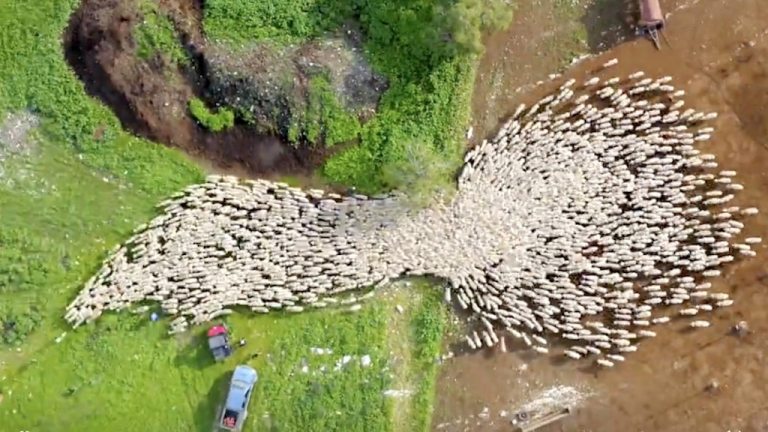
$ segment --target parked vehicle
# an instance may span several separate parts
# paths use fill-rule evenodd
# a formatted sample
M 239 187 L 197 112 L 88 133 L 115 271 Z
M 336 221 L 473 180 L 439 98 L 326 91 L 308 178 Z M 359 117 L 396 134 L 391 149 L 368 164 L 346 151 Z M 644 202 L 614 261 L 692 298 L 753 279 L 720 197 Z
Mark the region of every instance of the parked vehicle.
M 207 333 L 209 347 L 216 361 L 221 361 L 230 356 L 232 352 L 232 350 L 229 339 L 229 332 L 225 325 L 221 324 L 210 328 Z
M 247 406 L 252 395 L 253 389 L 258 379 L 258 375 L 255 369 L 246 365 L 238 365 L 233 373 L 224 407 L 223 407 L 219 422 L 219 426 L 224 429 L 232 431 L 240 431 L 247 416 Z

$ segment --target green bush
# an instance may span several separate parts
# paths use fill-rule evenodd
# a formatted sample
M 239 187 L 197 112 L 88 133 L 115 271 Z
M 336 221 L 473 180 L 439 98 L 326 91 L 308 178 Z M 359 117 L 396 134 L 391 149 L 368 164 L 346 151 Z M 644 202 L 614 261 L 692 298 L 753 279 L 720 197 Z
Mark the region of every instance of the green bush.
M 413 144 L 405 143 L 400 153 L 402 157 L 392 162 L 385 164 L 382 168 L 382 178 L 386 187 L 396 187 L 408 192 L 407 196 L 414 207 L 423 207 L 429 204 L 436 197 L 446 198 L 451 196 L 453 191 L 452 184 L 455 177 L 457 163 L 456 159 L 440 153 L 431 146 L 422 144 Z
M 170 19 L 159 10 L 153 0 L 142 0 L 139 5 L 143 18 L 142 22 L 136 26 L 134 33 L 137 49 L 137 55 L 141 58 L 146 60 L 156 55 L 161 55 L 174 64 L 188 64 L 190 59 L 180 43 L 179 37 Z
M 44 258 L 48 252 L 47 248 L 55 248 L 54 244 L 48 244 L 22 228 L 14 228 L 3 225 L 0 228 L 0 294 L 27 293 L 44 284 L 58 269 L 55 264 Z
M 334 93 L 330 83 L 325 76 L 315 76 L 310 81 L 306 108 L 296 116 L 288 131 L 289 142 L 296 143 L 302 138 L 313 144 L 323 143 L 327 147 L 340 143 L 356 140 L 361 128 L 359 120 L 352 114 L 348 113 L 341 104 Z
M 219 132 L 225 130 L 234 126 L 235 115 L 233 111 L 227 108 L 221 108 L 215 113 L 208 109 L 204 102 L 198 98 L 194 98 L 189 101 L 189 109 L 194 118 L 205 128 L 214 132 Z
M 392 0 L 385 2 L 374 0 L 278 0 L 267 2 L 224 0 L 207 0 L 204 25 L 207 36 L 239 47 L 250 41 L 268 39 L 273 42 L 297 43 L 336 29 L 343 22 L 352 20 L 359 23 L 365 42 L 365 53 L 375 69 L 387 76 L 390 86 L 381 99 L 375 117 L 357 130 L 353 121 L 329 104 L 311 104 L 307 118 L 297 120 L 288 131 L 288 139 L 295 142 L 303 136 L 313 142 L 324 135 L 329 143 L 346 141 L 348 137 L 359 136 L 359 144 L 336 155 L 326 163 L 322 171 L 331 182 L 356 186 L 361 192 L 376 193 L 384 189 L 397 188 L 421 193 L 434 189 L 449 189 L 453 178 L 446 173 L 457 171 L 461 160 L 455 156 L 462 152 L 464 132 L 468 124 L 475 63 L 482 32 L 503 27 L 511 19 L 511 7 L 503 0 Z M 425 179 L 423 186 L 415 174 L 421 170 L 414 162 L 441 160 Z M 322 100 L 326 92 L 322 91 L 314 97 Z M 410 145 L 425 148 L 409 149 Z
M 446 10 L 443 16 L 445 20 L 444 24 L 456 45 L 468 51 L 477 53 L 482 51 L 482 36 L 485 32 L 500 30 L 506 27 L 512 19 L 513 9 L 506 0 L 458 0 L 454 5 Z
M 38 327 L 42 320 L 42 315 L 40 310 L 34 306 L 29 306 L 25 308 L 13 308 L 5 305 L 0 307 L 0 340 L 4 345 L 13 346 L 20 346 L 29 335 Z

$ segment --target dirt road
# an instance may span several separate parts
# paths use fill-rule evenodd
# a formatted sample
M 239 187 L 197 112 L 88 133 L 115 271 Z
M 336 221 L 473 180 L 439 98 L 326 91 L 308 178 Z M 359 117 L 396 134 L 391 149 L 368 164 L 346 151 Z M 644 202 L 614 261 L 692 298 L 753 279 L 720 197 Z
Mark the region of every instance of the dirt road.
M 765 363 L 768 344 L 768 250 L 761 245 L 757 257 L 724 269 L 724 276 L 715 282 L 712 290 L 731 293 L 737 304 L 711 315 L 713 327 L 689 333 L 682 322 L 659 328 L 659 337 L 642 343 L 641 349 L 616 368 L 597 372 L 589 364 L 535 356 L 525 352 L 508 353 L 484 352 L 458 356 L 445 364 L 439 381 L 433 429 L 443 431 L 511 431 L 508 418 L 503 417 L 552 386 L 569 386 L 589 396 L 569 418 L 542 431 L 719 431 L 768 431 L 768 368 Z M 764 214 L 750 221 L 744 234 L 768 238 L 768 172 L 768 4 L 763 0 L 662 0 L 663 9 L 669 14 L 667 37 L 670 43 L 657 52 L 647 41 L 637 40 L 620 45 L 602 55 L 579 64 L 567 74 L 579 77 L 592 67 L 611 58 L 620 59 L 617 75 L 642 70 L 655 76 L 672 75 L 676 86 L 687 90 L 687 104 L 700 110 L 719 111 L 714 138 L 702 150 L 716 154 L 722 167 L 739 171 L 738 179 L 746 188 L 735 205 L 749 204 L 759 206 Z M 546 32 L 551 26 L 551 18 L 524 5 L 518 12 L 518 27 L 490 39 L 489 52 L 482 64 L 474 101 L 476 137 L 492 134 L 498 123 L 520 102 L 536 97 L 521 87 L 533 85 L 558 69 L 558 61 L 548 53 Z M 588 22 L 611 24 L 605 15 L 613 17 L 618 24 L 610 29 L 596 28 L 589 37 L 589 46 L 599 51 L 602 36 L 607 46 L 627 37 L 626 26 L 620 21 L 625 4 L 618 0 L 612 8 L 600 0 L 594 0 L 598 7 Z M 752 332 L 742 339 L 729 334 L 731 326 L 744 319 Z

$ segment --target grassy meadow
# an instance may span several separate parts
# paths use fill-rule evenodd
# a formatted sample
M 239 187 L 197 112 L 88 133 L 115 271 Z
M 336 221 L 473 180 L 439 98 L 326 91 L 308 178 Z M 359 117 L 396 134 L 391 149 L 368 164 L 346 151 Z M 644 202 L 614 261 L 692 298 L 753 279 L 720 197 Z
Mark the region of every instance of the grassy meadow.
M 228 319 L 236 337 L 245 337 L 249 344 L 224 364 L 213 364 L 204 349 L 203 327 L 178 337 L 168 337 L 166 321 L 151 323 L 146 315 L 112 314 L 73 332 L 62 320 L 64 307 L 98 266 L 108 250 L 128 237 L 132 228 L 155 215 L 155 204 L 184 186 L 202 180 L 203 173 L 180 153 L 127 134 L 109 109 L 90 97 L 64 60 L 61 36 L 77 0 L 8 0 L 0 19 L 0 117 L 28 110 L 42 122 L 27 139 L 30 154 L 4 157 L 0 179 L 0 390 L 0 431 L 209 431 L 231 369 L 240 361 L 252 363 L 262 375 L 245 430 L 340 430 L 351 431 L 426 430 L 429 421 L 436 363 L 447 315 L 436 291 L 425 286 L 378 295 L 356 314 L 328 311 L 294 315 L 240 313 Z M 371 365 L 363 368 L 357 359 L 334 373 L 334 364 L 342 355 L 370 356 Z M 414 397 L 394 400 L 381 395 L 384 389 L 409 388 Z M 405 404 L 412 416 L 395 418 L 393 404 Z M 331 348 L 334 354 L 324 357 L 311 355 L 309 347 Z M 163 39 L 146 38 L 143 46 L 154 50 Z M 391 350 L 397 344 L 401 361 L 395 369 Z M 405 307 L 405 314 L 395 312 L 395 303 Z M 390 322 L 398 322 L 399 332 L 391 332 Z M 305 361 L 310 372 L 300 372 Z

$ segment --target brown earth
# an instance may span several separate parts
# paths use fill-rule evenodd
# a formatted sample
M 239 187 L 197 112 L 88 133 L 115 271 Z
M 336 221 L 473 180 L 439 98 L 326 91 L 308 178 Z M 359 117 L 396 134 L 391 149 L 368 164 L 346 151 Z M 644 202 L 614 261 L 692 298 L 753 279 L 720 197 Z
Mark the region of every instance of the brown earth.
M 724 276 L 714 281 L 713 291 L 729 292 L 736 301 L 734 307 L 711 314 L 712 327 L 690 332 L 682 321 L 658 328 L 659 337 L 642 343 L 639 350 L 613 369 L 598 371 L 587 362 L 563 362 L 557 358 L 532 356 L 522 351 L 505 354 L 487 351 L 458 356 L 446 362 L 439 377 L 433 429 L 443 431 L 511 431 L 509 419 L 500 415 L 514 412 L 544 390 L 557 385 L 570 386 L 592 395 L 569 417 L 540 431 L 644 431 L 749 432 L 768 431 L 768 292 L 767 247 L 759 246 L 757 257 L 724 268 Z M 677 86 L 687 91 L 687 105 L 704 111 L 719 111 L 714 138 L 702 150 L 716 154 L 722 167 L 739 171 L 738 180 L 746 186 L 735 205 L 748 204 L 763 207 L 768 191 L 768 8 L 764 0 L 661 0 L 668 15 L 667 43 L 660 52 L 645 40 L 633 40 L 574 67 L 567 76 L 580 77 L 612 57 L 621 60 L 613 75 L 643 70 L 655 76 L 672 75 Z M 498 124 L 519 103 L 533 100 L 543 93 L 543 87 L 532 92 L 514 91 L 520 87 L 533 85 L 558 69 L 557 53 L 552 50 L 553 33 L 543 34 L 556 27 L 540 1 L 522 6 L 510 31 L 489 38 L 488 52 L 482 62 L 473 106 L 476 137 L 492 135 Z M 606 33 L 598 26 L 608 22 L 600 13 L 620 19 L 626 15 L 625 3 L 619 2 L 592 17 L 594 35 L 589 35 L 590 47 L 600 50 L 600 37 L 606 36 L 608 45 L 627 36 L 623 23 Z M 748 222 L 745 235 L 768 238 L 768 219 L 762 214 Z M 729 334 L 732 326 L 743 319 L 749 324 L 751 334 L 741 338 Z M 592 3 L 604 9 L 607 2 L 596 0 Z
M 213 171 L 261 177 L 279 174 L 309 175 L 326 157 L 327 150 L 285 144 L 276 137 L 260 133 L 253 129 L 239 124 L 227 131 L 212 133 L 201 127 L 188 113 L 187 104 L 192 97 L 201 95 L 205 76 L 200 55 L 204 43 L 201 30 L 201 0 L 161 0 L 158 4 L 171 18 L 193 60 L 192 65 L 185 69 L 169 64 L 160 55 L 147 62 L 137 57 L 132 31 L 142 18 L 134 0 L 84 0 L 72 17 L 64 38 L 65 55 L 68 61 L 91 95 L 99 98 L 114 111 L 124 128 L 140 136 L 181 149 Z

